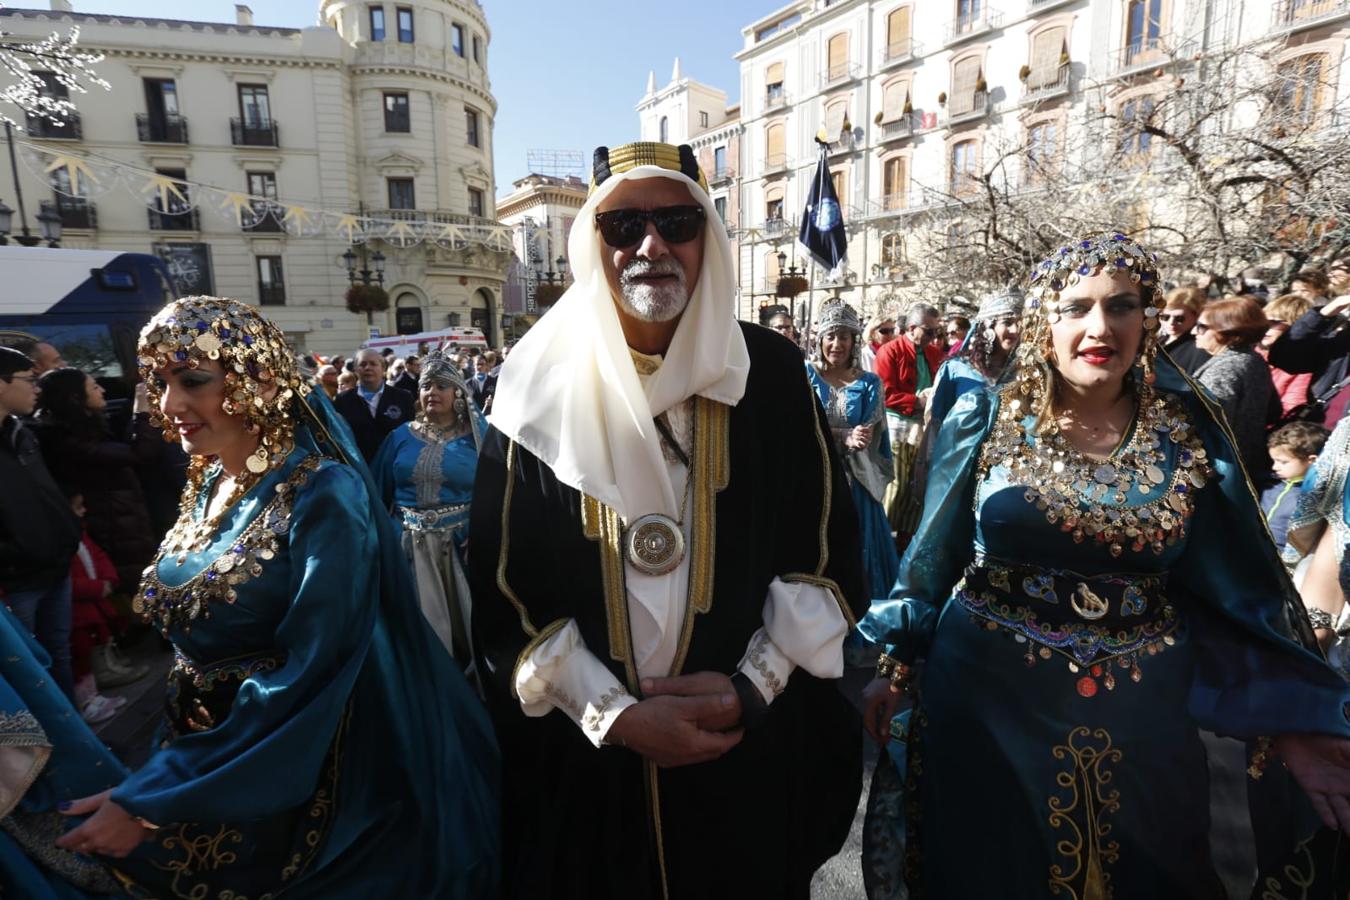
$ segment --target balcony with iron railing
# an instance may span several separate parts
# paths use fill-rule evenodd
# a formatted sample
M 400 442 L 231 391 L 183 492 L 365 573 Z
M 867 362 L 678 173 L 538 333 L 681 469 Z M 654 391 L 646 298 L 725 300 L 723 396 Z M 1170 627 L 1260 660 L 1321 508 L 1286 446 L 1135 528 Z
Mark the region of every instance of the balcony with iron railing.
M 819 89 L 825 90 L 847 84 L 858 79 L 863 69 L 859 64 L 844 62 L 834 64 L 821 71 L 818 77 Z
M 786 171 L 792 166 L 792 159 L 785 154 L 769 154 L 762 160 L 761 171 L 764 175 Z
M 932 208 L 947 200 L 940 193 L 928 188 L 916 187 L 906 192 L 887 195 L 868 201 L 862 216 L 871 219 L 881 219 L 912 214 Z
M 284 305 L 286 298 L 285 286 L 281 283 L 262 283 L 258 284 L 259 290 L 260 305 Z
M 912 39 L 905 39 L 885 46 L 881 49 L 878 59 L 878 66 L 882 69 L 913 61 L 920 57 L 922 53 L 922 45 Z
M 33 138 L 49 139 L 80 140 L 83 138 L 82 131 L 82 121 L 79 112 L 72 111 L 65 114 L 61 123 L 54 122 L 44 117 L 30 113 L 26 118 L 26 133 Z
M 1350 0 L 1280 0 L 1272 5 L 1272 33 L 1287 34 L 1318 26 L 1327 24 L 1350 15 Z
M 796 230 L 796 223 L 792 218 L 774 217 L 768 217 L 753 231 L 757 232 L 756 240 L 779 240 L 793 235 Z
M 888 121 L 884 120 L 877 125 L 877 143 L 885 143 L 906 139 L 914 135 L 914 115 L 910 113 L 902 113 L 899 118 Z
M 143 143 L 163 143 L 184 144 L 188 143 L 188 123 L 186 118 L 178 115 L 154 116 L 142 113 L 135 116 L 139 141 Z
M 959 15 L 946 26 L 944 47 L 952 46 L 1002 27 L 1002 12 L 984 6 L 977 10 L 965 15 Z
M 468 227 L 501 227 L 501 223 L 494 219 L 443 210 L 386 208 L 366 210 L 366 217 L 373 219 L 453 225 Z
M 975 91 L 967 94 L 955 94 L 948 99 L 947 112 L 944 125 L 948 127 L 981 119 L 985 117 L 991 112 L 992 106 L 988 91 Z
M 276 121 L 269 119 L 265 120 L 230 118 L 231 142 L 235 146 L 270 147 L 279 147 L 279 129 Z
M 709 178 L 709 183 L 710 187 L 716 187 L 728 184 L 735 179 L 736 174 L 733 168 L 726 165 L 714 168 Z
M 1151 68 L 1168 64 L 1174 60 L 1189 57 L 1195 52 L 1196 46 L 1193 41 L 1185 40 L 1174 34 L 1169 34 L 1150 37 L 1143 37 L 1129 42 L 1112 56 L 1111 77 L 1123 77 L 1145 71 Z
M 1078 0 L 1027 0 L 1027 15 L 1036 15 L 1076 2 Z
M 1023 84 L 1021 103 L 1025 105 L 1043 102 L 1070 94 L 1070 65 L 1064 64 L 1053 68 L 1041 69 L 1033 69 Z
M 96 206 L 86 199 L 78 197 L 57 196 L 55 200 L 40 200 L 40 210 L 45 213 L 54 213 L 60 217 L 63 230 L 94 230 L 98 228 Z
M 283 220 L 284 214 L 279 206 L 271 203 L 259 203 L 252 204 L 252 210 L 254 219 L 251 225 L 246 222 L 241 224 L 241 230 L 247 232 L 280 233 L 285 231 Z
M 200 219 L 199 212 L 195 207 L 181 212 L 175 211 L 167 212 L 152 208 L 147 210 L 150 230 L 159 231 L 200 231 Z
M 790 107 L 790 95 L 780 88 L 770 88 L 766 90 L 764 102 L 764 112 L 769 112 Z

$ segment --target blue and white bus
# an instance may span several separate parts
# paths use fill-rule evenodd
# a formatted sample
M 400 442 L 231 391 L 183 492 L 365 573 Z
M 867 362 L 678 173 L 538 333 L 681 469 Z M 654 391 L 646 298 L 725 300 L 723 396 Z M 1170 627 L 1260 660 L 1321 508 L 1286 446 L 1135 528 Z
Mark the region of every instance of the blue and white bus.
M 30 339 L 49 343 L 58 349 L 67 364 L 93 375 L 104 387 L 110 401 L 126 400 L 131 396 L 137 377 L 135 348 L 139 331 L 151 316 L 176 296 L 173 281 L 162 260 L 153 255 L 102 250 L 57 249 L 0 245 L 0 345 Z

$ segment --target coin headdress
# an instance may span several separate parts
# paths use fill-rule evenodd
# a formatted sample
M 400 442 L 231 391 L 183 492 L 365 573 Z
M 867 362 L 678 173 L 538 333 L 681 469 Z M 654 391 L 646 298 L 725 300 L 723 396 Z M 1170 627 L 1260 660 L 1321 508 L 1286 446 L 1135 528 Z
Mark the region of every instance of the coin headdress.
M 1136 364 L 1141 380 L 1150 384 L 1154 381 L 1153 364 L 1158 348 L 1159 314 L 1166 304 L 1157 266 L 1157 256 L 1123 233 L 1113 231 L 1086 235 L 1078 241 L 1061 247 L 1050 257 L 1037 265 L 1031 272 L 1022 323 L 1022 336 L 1017 356 L 1018 371 L 1013 390 L 1027 410 L 1038 417 L 1039 428 L 1053 428 L 1053 417 L 1048 416 L 1053 398 L 1054 373 L 1051 358 L 1051 326 L 1060 320 L 1060 292 L 1099 271 L 1126 274 L 1131 282 L 1138 286 L 1144 313 L 1144 334 Z
M 434 350 L 423 359 L 421 372 L 419 378 L 419 388 L 429 385 L 439 388 L 453 388 L 456 394 L 453 409 L 457 418 L 467 420 L 469 416 L 470 391 L 461 371 L 451 358 L 447 356 L 440 350 Z
M 301 377 L 294 357 L 281 330 L 248 304 L 226 298 L 195 296 L 174 301 L 157 313 L 141 331 L 137 350 L 140 375 L 147 384 L 152 408 L 152 418 L 165 432 L 166 440 L 176 441 L 179 435 L 162 410 L 162 389 L 153 375 L 159 369 L 184 365 L 196 369 L 205 360 L 218 360 L 224 368 L 225 393 L 221 408 L 227 415 L 242 416 L 249 431 L 260 436 L 259 449 L 247 459 L 247 469 L 256 476 L 282 462 L 294 447 L 293 437 L 295 425 L 293 399 L 307 395 L 311 386 Z M 199 481 L 207 461 L 194 460 L 189 479 Z
M 858 313 L 853 308 L 842 301 L 830 301 L 823 305 L 817 319 L 815 335 L 815 345 L 813 349 L 812 358 L 818 361 L 823 359 L 822 345 L 826 335 L 831 331 L 838 329 L 846 329 L 854 335 L 854 342 L 851 358 L 851 365 L 857 366 L 859 360 L 862 329 L 862 322 Z

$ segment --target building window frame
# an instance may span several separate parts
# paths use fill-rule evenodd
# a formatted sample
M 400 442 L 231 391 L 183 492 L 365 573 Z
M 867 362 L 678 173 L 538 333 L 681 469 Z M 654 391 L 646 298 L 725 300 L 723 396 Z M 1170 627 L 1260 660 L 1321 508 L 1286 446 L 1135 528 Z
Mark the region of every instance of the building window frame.
M 477 65 L 483 66 L 483 44 L 481 36 L 477 34 L 473 34 L 471 39 L 472 55 L 473 60 Z
M 946 150 L 947 164 L 947 189 L 953 196 L 963 196 L 974 190 L 980 173 L 982 141 L 980 134 L 963 134 L 948 142 Z
M 396 210 L 412 210 L 416 208 L 415 178 L 406 176 L 386 176 L 386 189 L 389 208 Z
M 482 189 L 470 186 L 467 190 L 469 215 L 480 218 L 486 218 L 486 194 Z
M 414 11 L 412 7 L 398 6 L 395 13 L 397 32 L 398 43 L 415 43 Z
M 382 5 L 376 4 L 368 7 L 368 24 L 371 41 L 384 41 L 387 35 L 385 10 Z
M 384 91 L 382 95 L 382 105 L 384 121 L 384 129 L 386 133 L 411 133 L 411 101 L 409 92 L 403 91 Z
M 452 22 L 450 27 L 451 29 L 451 50 L 461 59 L 465 57 L 465 27 L 460 23 L 456 22 Z
M 481 131 L 481 116 L 478 110 L 471 107 L 465 106 L 466 142 L 468 146 L 479 148 L 483 146 Z
M 255 274 L 261 306 L 285 305 L 286 299 L 283 259 L 280 254 L 260 254 L 255 257 Z

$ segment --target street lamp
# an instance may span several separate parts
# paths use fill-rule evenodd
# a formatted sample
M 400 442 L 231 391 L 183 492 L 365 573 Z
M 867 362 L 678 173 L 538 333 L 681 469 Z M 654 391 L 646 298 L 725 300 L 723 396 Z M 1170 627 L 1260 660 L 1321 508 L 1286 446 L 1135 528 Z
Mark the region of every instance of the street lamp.
M 366 286 L 378 285 L 382 286 L 384 282 L 384 271 L 386 256 L 377 250 L 368 259 L 364 242 L 360 247 L 360 270 L 357 269 L 358 254 L 350 247 L 341 255 L 346 267 L 349 280 L 349 285 L 354 286 L 358 283 L 358 271 L 360 276 L 360 283 Z
M 0 199 L 0 245 L 8 244 L 7 236 L 10 234 L 12 225 L 12 218 L 14 210 Z
M 63 233 L 63 224 L 61 216 L 52 209 L 44 209 L 35 217 L 38 223 L 41 239 L 47 241 L 49 246 L 54 248 L 58 246 Z

